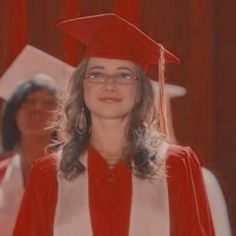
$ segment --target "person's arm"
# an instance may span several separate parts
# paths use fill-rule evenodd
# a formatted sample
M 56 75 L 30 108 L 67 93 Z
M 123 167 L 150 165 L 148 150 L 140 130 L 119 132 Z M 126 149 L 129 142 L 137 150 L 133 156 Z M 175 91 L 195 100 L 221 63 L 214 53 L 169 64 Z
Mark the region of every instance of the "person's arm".
M 213 174 L 212 172 L 205 168 L 202 168 L 208 197 L 214 225 L 215 229 L 216 236 L 231 236 L 230 224 L 229 221 L 227 209 L 224 197 L 220 186 L 216 178 Z

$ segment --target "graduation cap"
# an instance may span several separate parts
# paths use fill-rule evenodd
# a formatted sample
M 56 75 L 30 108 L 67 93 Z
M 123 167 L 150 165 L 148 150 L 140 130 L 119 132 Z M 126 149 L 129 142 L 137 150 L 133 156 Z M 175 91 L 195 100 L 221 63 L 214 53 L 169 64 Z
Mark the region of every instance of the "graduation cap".
M 165 63 L 173 63 L 180 64 L 180 59 L 164 47 L 162 44 L 158 43 L 149 36 L 143 32 L 137 27 L 126 20 L 115 14 L 111 13 L 103 14 L 77 18 L 63 21 L 58 26 L 65 32 L 73 36 L 86 46 L 86 49 L 84 54 L 84 58 L 95 57 L 128 60 L 132 61 L 140 65 L 144 71 L 148 71 L 148 67 L 153 64 L 158 64 L 159 69 L 157 78 L 153 77 L 150 79 L 159 80 L 160 88 L 159 92 L 160 100 L 159 106 L 160 116 L 160 127 L 163 133 L 167 133 L 166 120 L 166 106 L 164 88 L 165 80 L 164 75 Z
M 55 81 L 59 89 L 64 87 L 64 86 L 67 81 L 71 76 L 74 70 L 73 67 L 54 57 L 28 44 L 21 52 L 10 66 L 3 75 L 0 80 L 0 95 L 3 99 L 7 100 L 17 88 L 21 84 L 29 80 L 38 78 Z
M 146 70 L 150 64 L 158 64 L 162 52 L 166 63 L 180 63 L 180 60 L 176 56 L 166 49 L 160 44 L 156 42 L 150 37 L 139 29 L 134 25 L 117 15 L 112 13 L 108 13 L 104 14 L 82 17 L 63 21 L 58 25 L 62 30 L 76 38 L 87 47 L 84 56 L 85 57 L 96 57 L 111 58 L 129 60 L 137 63 L 143 67 Z
M 183 87 L 178 85 L 174 85 L 169 83 L 166 83 L 165 86 L 165 92 L 170 99 L 183 96 L 186 95 L 186 89 Z M 152 85 L 154 89 L 154 91 L 156 95 L 157 97 L 159 93 L 159 86 L 160 86 L 158 82 L 156 81 L 151 81 Z

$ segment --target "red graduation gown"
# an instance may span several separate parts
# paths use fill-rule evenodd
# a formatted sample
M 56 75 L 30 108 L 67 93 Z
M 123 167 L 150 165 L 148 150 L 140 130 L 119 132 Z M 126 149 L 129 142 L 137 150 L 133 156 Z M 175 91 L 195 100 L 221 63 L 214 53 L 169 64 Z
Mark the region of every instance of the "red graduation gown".
M 215 236 L 204 183 L 200 165 L 198 159 L 194 153 L 190 148 L 181 148 L 178 150 L 169 150 L 169 156 L 167 160 L 168 182 L 169 205 L 170 211 L 170 236 Z M 53 223 L 57 199 L 57 192 L 58 188 L 56 176 L 56 157 L 52 155 L 39 160 L 34 164 L 26 190 L 14 232 L 14 236 L 53 236 Z M 117 188 L 114 190 L 121 198 L 125 199 L 124 205 L 113 218 L 112 225 L 119 225 L 120 219 L 122 218 L 123 229 L 115 228 L 111 231 L 111 227 L 104 229 L 102 221 L 107 225 L 110 224 L 105 221 L 98 208 L 102 200 L 94 194 L 97 184 L 90 180 L 95 179 L 89 177 L 90 211 L 93 231 L 95 235 L 101 235 L 102 231 L 104 236 L 123 236 L 128 235 L 130 203 L 131 195 L 131 182 L 123 181 L 119 178 L 125 174 L 125 178 L 131 178 L 131 174 L 121 166 L 116 171 L 124 174 L 117 176 L 117 183 L 127 183 L 121 188 Z M 99 154 L 90 149 L 88 156 L 92 157 L 87 160 L 99 160 L 93 157 Z M 94 174 L 94 169 L 88 161 L 89 176 Z M 103 165 L 99 162 L 95 162 L 94 166 L 99 165 Z M 108 190 L 105 186 L 103 192 Z M 106 211 L 109 212 L 109 206 Z

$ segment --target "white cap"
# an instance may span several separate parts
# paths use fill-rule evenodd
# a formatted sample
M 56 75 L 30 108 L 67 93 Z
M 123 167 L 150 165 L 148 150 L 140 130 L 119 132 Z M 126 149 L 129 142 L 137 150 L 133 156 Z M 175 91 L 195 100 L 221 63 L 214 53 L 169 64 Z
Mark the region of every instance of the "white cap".
M 183 87 L 178 85 L 168 84 L 170 83 L 165 83 L 165 93 L 168 99 L 169 98 L 173 98 L 183 96 L 186 94 L 186 89 Z M 159 82 L 155 81 L 153 81 L 151 80 L 152 85 L 154 89 L 154 91 L 158 93 L 159 89 Z
M 73 67 L 54 57 L 28 44 L 20 53 L 15 60 L 2 76 L 0 80 L 0 96 L 6 100 L 9 98 L 19 85 L 29 80 L 34 79 L 39 77 L 50 80 L 54 79 L 59 88 L 63 88 L 71 76 L 74 70 Z

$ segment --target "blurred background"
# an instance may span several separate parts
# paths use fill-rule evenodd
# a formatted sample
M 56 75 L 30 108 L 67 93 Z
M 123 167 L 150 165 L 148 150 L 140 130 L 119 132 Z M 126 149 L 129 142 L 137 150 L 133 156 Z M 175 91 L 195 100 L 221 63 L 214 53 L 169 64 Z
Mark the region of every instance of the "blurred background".
M 197 152 L 203 164 L 215 174 L 221 184 L 227 203 L 234 235 L 236 235 L 236 129 L 236 81 L 235 60 L 236 50 L 235 11 L 236 3 L 232 1 L 210 0 L 106 0 L 55 0 L 51 1 L 43 0 L 39 1 L 35 0 L 0 0 L 0 77 L 4 73 L 27 43 L 70 64 L 76 66 L 80 61 L 84 46 L 69 36 L 64 35 L 55 27 L 59 21 L 69 18 L 109 12 L 116 12 L 136 24 L 149 35 L 180 57 L 182 61 L 182 65 L 167 65 L 166 76 L 168 82 L 185 87 L 187 91 L 186 95 L 171 100 L 174 130 L 179 144 L 190 146 Z M 156 73 L 156 68 L 152 68 L 152 74 Z

